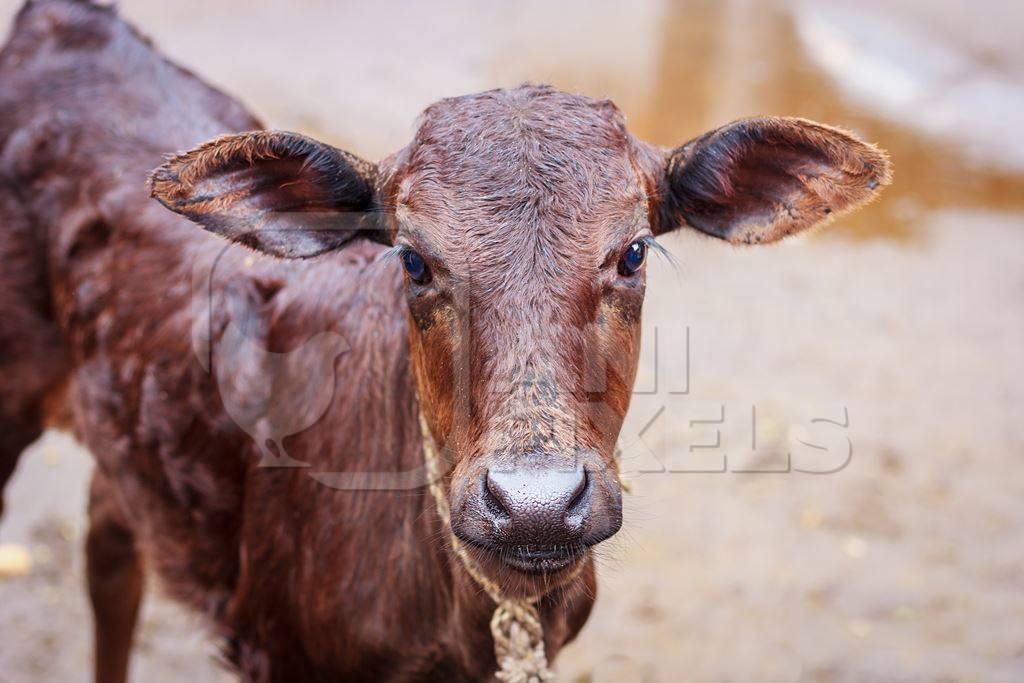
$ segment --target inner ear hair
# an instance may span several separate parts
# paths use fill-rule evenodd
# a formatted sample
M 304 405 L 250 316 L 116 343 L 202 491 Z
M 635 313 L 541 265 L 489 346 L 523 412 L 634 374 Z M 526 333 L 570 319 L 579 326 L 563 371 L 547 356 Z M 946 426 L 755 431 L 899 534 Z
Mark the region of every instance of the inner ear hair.
M 290 159 L 300 161 L 303 168 L 322 175 L 325 182 L 319 195 L 309 198 L 339 208 L 364 207 L 371 202 L 375 166 L 349 153 L 300 134 L 281 131 L 261 130 L 238 134 L 222 135 L 184 153 L 172 155 L 150 175 L 149 184 L 152 196 L 174 209 L 197 204 L 212 197 L 196 196 L 197 185 L 203 180 L 267 162 L 283 162 Z M 338 173 L 347 167 L 355 173 Z
M 150 194 L 168 208 L 183 215 L 212 232 L 262 252 L 285 258 L 304 258 L 342 247 L 359 236 L 386 243 L 386 233 L 375 198 L 376 166 L 342 150 L 295 133 L 276 131 L 258 131 L 218 137 L 188 152 L 172 156 L 149 176 Z
M 668 153 L 665 177 L 656 230 L 657 234 L 685 225 L 736 244 L 770 242 L 824 223 L 873 199 L 891 180 L 891 167 L 885 152 L 844 130 L 798 118 L 765 117 L 737 121 L 708 133 Z

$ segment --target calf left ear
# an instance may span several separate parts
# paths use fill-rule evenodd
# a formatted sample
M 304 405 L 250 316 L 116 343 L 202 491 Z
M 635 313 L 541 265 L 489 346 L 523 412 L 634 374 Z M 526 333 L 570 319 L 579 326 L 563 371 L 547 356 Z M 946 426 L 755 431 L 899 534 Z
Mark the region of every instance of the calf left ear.
M 885 152 L 845 131 L 798 118 L 767 117 L 738 121 L 710 132 L 669 153 L 654 222 L 656 235 L 685 225 L 735 244 L 771 242 L 823 223 L 872 199 L 891 179 L 890 165 Z
M 387 244 L 388 236 L 374 195 L 375 166 L 341 150 L 293 132 L 258 131 L 219 137 L 195 149 L 173 157 L 153 172 L 149 180 L 151 195 L 172 211 L 182 214 L 209 231 L 262 252 L 285 258 L 306 258 L 337 249 L 360 237 Z

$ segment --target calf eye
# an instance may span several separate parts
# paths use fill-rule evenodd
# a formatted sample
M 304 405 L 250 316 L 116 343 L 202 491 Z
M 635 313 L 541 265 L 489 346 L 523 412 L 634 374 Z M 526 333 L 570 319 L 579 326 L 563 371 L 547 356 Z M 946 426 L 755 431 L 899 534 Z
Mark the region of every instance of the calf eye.
M 645 261 L 647 252 L 647 246 L 645 242 L 641 241 L 635 241 L 628 246 L 625 252 L 620 259 L 618 266 L 618 270 L 621 275 L 628 276 L 635 274 L 643 265 Z
M 430 273 L 428 268 L 422 257 L 416 252 L 412 250 L 405 250 L 402 254 L 402 261 L 404 269 L 410 278 L 415 282 L 419 284 L 425 284 L 430 281 Z

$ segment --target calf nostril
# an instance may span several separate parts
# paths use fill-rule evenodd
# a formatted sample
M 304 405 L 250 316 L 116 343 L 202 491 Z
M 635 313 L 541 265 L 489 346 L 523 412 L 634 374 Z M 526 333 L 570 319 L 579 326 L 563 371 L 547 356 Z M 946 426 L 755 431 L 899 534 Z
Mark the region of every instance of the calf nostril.
M 511 517 L 511 512 L 504 499 L 507 495 L 501 488 L 492 478 L 489 472 L 485 474 L 482 490 L 482 498 L 484 505 L 489 513 L 495 518 L 507 519 Z
M 581 474 L 567 506 L 566 507 L 566 518 L 582 518 L 586 516 L 589 511 L 591 494 L 593 486 L 588 470 L 583 470 Z

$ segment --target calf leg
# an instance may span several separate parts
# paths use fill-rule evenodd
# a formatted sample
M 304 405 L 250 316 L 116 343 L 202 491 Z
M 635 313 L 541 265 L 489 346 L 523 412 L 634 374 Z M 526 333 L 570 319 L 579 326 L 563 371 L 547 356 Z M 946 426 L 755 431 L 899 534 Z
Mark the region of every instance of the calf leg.
M 89 504 L 89 530 L 86 542 L 88 588 L 94 616 L 95 683 L 122 683 L 126 681 L 130 652 L 143 586 L 142 568 L 134 536 L 105 478 L 98 472 L 94 475 Z
M 0 519 L 4 511 L 3 492 L 8 481 L 13 474 L 22 452 L 43 433 L 42 403 L 45 389 L 52 381 L 55 363 L 41 368 L 37 358 L 30 354 L 19 353 L 21 344 L 27 336 L 31 340 L 40 336 L 35 329 L 26 329 L 13 325 L 7 328 L 9 308 L 0 300 L 0 340 Z M 4 279 L 0 272 L 0 289 Z
M 4 178 L 0 175 L 0 517 L 3 513 L 3 488 L 14 471 L 22 451 L 42 434 L 43 426 L 43 401 L 45 394 L 61 382 L 67 369 L 60 333 L 49 317 L 49 296 L 46 284 L 43 254 L 37 245 L 37 233 L 26 219 L 16 198 Z

